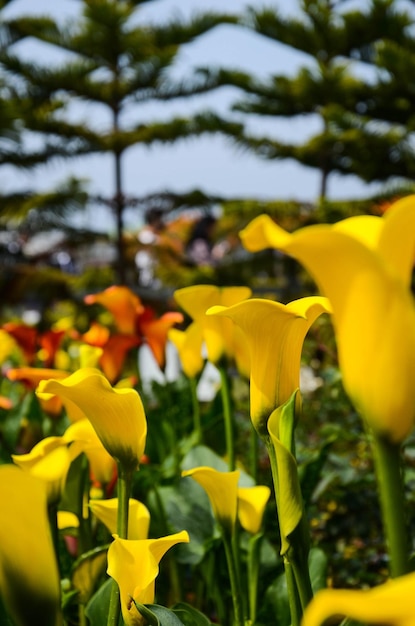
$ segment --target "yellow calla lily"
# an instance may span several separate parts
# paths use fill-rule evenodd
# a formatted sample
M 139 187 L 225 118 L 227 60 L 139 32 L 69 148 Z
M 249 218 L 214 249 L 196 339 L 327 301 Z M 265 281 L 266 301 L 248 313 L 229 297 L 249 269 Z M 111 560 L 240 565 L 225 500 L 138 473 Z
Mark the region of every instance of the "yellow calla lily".
M 267 435 L 266 423 L 272 411 L 286 401 L 299 386 L 301 353 L 306 334 L 317 317 L 323 313 L 329 311 L 329 301 L 324 297 L 308 297 L 296 300 L 286 305 L 264 299 L 253 299 L 244 301 L 227 308 L 216 306 L 208 310 L 208 317 L 219 316 L 229 317 L 243 331 L 250 349 L 251 366 L 250 371 L 250 408 L 252 423 L 261 436 Z
M 147 539 L 150 521 L 150 515 L 149 511 L 145 505 L 137 500 L 130 498 L 129 503 L 128 530 L 128 539 L 133 540 L 138 540 Z M 90 508 L 94 514 L 107 528 L 111 534 L 115 534 L 117 529 L 118 497 L 105 500 L 91 500 L 89 503 Z
M 254 535 L 260 531 L 266 505 L 269 499 L 271 491 L 269 487 L 264 485 L 260 485 L 249 487 L 239 487 L 237 492 L 238 506 L 238 516 L 241 526 L 248 532 Z
M 169 340 L 173 343 L 177 350 L 183 371 L 188 378 L 194 378 L 202 371 L 204 364 L 204 360 L 202 354 L 203 332 L 199 324 L 191 323 L 185 331 L 174 328 L 170 329 L 168 336 Z
M 45 485 L 39 479 L 11 464 L 0 466 L 0 499 L 3 504 L 0 508 L 0 585 L 1 595 L 7 611 L 16 626 L 31 626 L 36 623 L 45 626 L 58 626 L 63 623 L 60 611 L 60 583 L 58 569 L 51 536 L 47 512 L 47 497 Z
M 121 539 L 116 535 L 108 550 L 108 567 L 107 572 L 117 583 L 120 590 L 121 608 L 124 621 L 127 626 L 142 626 L 143 619 L 134 604 L 133 600 L 141 604 L 153 603 L 155 596 L 155 580 L 158 574 L 160 560 L 169 549 L 178 543 L 189 542 L 189 535 L 185 530 L 175 534 L 157 539 L 133 540 Z
M 240 473 L 238 470 L 227 472 L 221 472 L 206 466 L 202 466 L 181 472 L 183 477 L 190 476 L 199 484 L 204 488 L 209 498 L 216 519 L 223 528 L 231 532 L 235 525 L 237 516 L 237 502 L 238 484 Z
M 236 340 L 233 324 L 225 319 L 217 319 L 205 316 L 207 309 L 215 305 L 230 306 L 250 297 L 252 291 L 247 287 L 225 287 L 221 288 L 213 285 L 197 285 L 174 291 L 174 297 L 179 306 L 201 327 L 203 336 L 206 346 L 208 360 L 217 365 L 222 357 L 234 358 L 239 346 L 240 335 Z
M 53 380 L 41 381 L 36 394 L 41 398 L 53 394 L 66 398 L 77 404 L 91 422 L 97 434 L 107 451 L 125 467 L 131 469 L 137 468 L 145 447 L 147 426 L 144 408 L 140 397 L 135 390 L 125 388 L 117 389 L 113 388 L 103 374 L 98 370 L 91 368 L 82 368 L 64 380 Z
M 79 519 L 75 513 L 68 511 L 63 511 L 59 510 L 57 513 L 57 526 L 59 530 L 63 530 L 75 528 L 79 528 Z
M 56 503 L 59 501 L 65 484 L 66 478 L 71 462 L 76 457 L 76 452 L 70 449 L 66 440 L 62 437 L 47 437 L 35 445 L 29 453 L 25 454 L 13 454 L 12 458 L 15 464 L 25 471 L 38 478 L 44 482 L 47 489 L 48 504 Z
M 331 618 L 347 617 L 356 621 L 374 625 L 383 624 L 391 626 L 415 626 L 415 614 L 413 606 L 413 594 L 415 586 L 415 574 L 412 573 L 387 582 L 374 588 L 365 590 L 347 590 L 327 589 L 319 591 L 304 612 L 302 626 L 319 626 Z
M 86 417 L 70 425 L 66 430 L 62 438 L 69 442 L 73 442 L 72 449 L 79 453 L 84 452 L 88 460 L 91 477 L 92 481 L 97 481 L 103 485 L 107 485 L 114 477 L 117 470 L 115 460 L 104 447 L 95 430 L 91 422 Z
M 356 407 L 375 430 L 393 442 L 400 442 L 412 431 L 415 418 L 415 307 L 410 288 L 410 278 L 414 260 L 415 218 L 415 196 L 410 196 L 394 203 L 382 217 L 366 216 L 350 218 L 333 225 L 320 225 L 305 227 L 290 235 L 266 216 L 257 217 L 241 234 L 243 243 L 251 252 L 272 247 L 283 251 L 300 261 L 312 275 L 322 293 L 330 299 L 337 340 L 339 359 L 345 388 Z

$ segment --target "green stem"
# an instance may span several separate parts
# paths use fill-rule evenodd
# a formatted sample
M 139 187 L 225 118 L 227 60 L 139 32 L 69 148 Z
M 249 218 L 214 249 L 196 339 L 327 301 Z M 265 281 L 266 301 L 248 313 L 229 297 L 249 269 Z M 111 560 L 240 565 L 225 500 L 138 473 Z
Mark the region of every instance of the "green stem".
M 410 572 L 408 556 L 409 552 L 403 481 L 401 467 L 400 445 L 391 442 L 374 433 L 372 440 L 372 446 L 379 493 L 380 503 L 386 541 L 390 560 L 390 575 L 394 578 Z
M 248 544 L 248 556 L 247 560 L 248 578 L 249 613 L 249 618 L 253 625 L 256 621 L 257 611 L 258 587 L 260 559 L 260 550 L 264 533 L 260 532 L 250 537 Z
M 235 470 L 235 457 L 234 434 L 234 429 L 233 418 L 231 408 L 231 403 L 228 378 L 226 369 L 223 365 L 219 367 L 221 382 L 221 394 L 223 409 L 225 432 L 226 446 L 229 471 Z
M 257 432 L 251 422 L 250 447 L 249 463 L 250 469 L 250 474 L 254 480 L 257 485 L 258 482 L 258 476 L 259 454 L 259 440 Z
M 230 582 L 234 613 L 234 622 L 235 626 L 244 626 L 244 620 L 242 604 L 242 600 L 239 582 L 239 578 L 232 548 L 232 539 L 229 533 L 226 529 L 222 529 L 222 536 L 225 552 Z
M 182 586 L 177 563 L 175 559 L 167 554 L 164 558 L 167 561 L 169 570 L 170 600 L 172 605 L 179 602 L 182 597 Z M 168 535 L 171 531 L 163 502 L 157 487 L 154 483 L 153 485 L 153 490 L 158 510 L 160 520 L 164 535 Z
M 283 555 L 284 568 L 287 586 L 287 591 L 291 616 L 291 626 L 299 626 L 302 616 L 302 611 L 298 588 L 297 576 L 295 576 L 292 562 L 288 555 Z M 269 457 L 274 488 L 277 511 L 278 516 L 280 506 L 279 502 L 280 498 L 277 460 L 275 450 L 270 437 L 264 437 L 265 442 Z M 309 576 L 308 567 L 306 572 L 297 572 L 299 577 L 305 576 Z
M 117 491 L 118 499 L 117 522 L 117 534 L 122 539 L 128 538 L 128 525 L 129 503 L 131 492 L 133 471 L 124 467 L 119 461 L 118 463 L 118 476 Z M 114 579 L 113 581 L 111 591 L 109 609 L 107 622 L 107 626 L 118 626 L 121 607 L 120 604 L 120 593 L 118 585 Z
M 201 423 L 200 406 L 197 396 L 197 379 L 193 377 L 189 379 L 189 383 L 191 395 L 192 404 L 193 422 L 193 426 L 197 439 L 197 443 L 201 443 L 203 440 L 203 435 Z

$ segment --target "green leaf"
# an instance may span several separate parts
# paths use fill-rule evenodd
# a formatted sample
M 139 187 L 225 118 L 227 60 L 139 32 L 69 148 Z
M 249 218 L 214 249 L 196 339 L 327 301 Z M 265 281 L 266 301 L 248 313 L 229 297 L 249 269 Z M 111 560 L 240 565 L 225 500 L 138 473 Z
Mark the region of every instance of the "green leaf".
M 279 626 L 290 626 L 291 622 L 291 617 L 288 596 L 285 573 L 278 576 L 270 586 L 266 589 L 264 600 L 258 614 L 258 623 L 269 623 L 269 616 L 271 615 L 278 616 L 277 622 Z
M 208 544 L 215 532 L 215 524 L 210 503 L 205 491 L 195 481 L 188 479 L 183 479 L 173 486 L 160 487 L 157 492 L 161 500 L 172 532 L 178 532 L 185 528 L 189 532 L 190 540 L 189 544 L 180 544 L 176 549 L 176 558 L 179 563 L 196 564 L 202 560 L 206 553 Z M 151 499 L 149 505 L 151 506 Z
M 99 589 L 93 596 L 87 605 L 85 610 L 85 614 L 88 619 L 91 626 L 102 626 L 107 623 L 112 585 L 115 584 L 112 578 L 109 578 Z M 119 626 L 122 626 L 124 623 L 120 615 Z
M 268 422 L 268 428 L 275 454 L 278 472 L 278 513 L 281 535 L 281 554 L 285 554 L 290 546 L 289 538 L 298 526 L 303 516 L 303 504 L 298 472 L 297 463 L 291 452 L 293 445 L 293 432 L 295 420 L 295 400 L 298 389 L 288 401 L 273 411 Z
M 184 470 L 192 469 L 201 466 L 208 466 L 218 471 L 227 472 L 229 468 L 227 463 L 211 449 L 206 446 L 200 445 L 190 450 L 183 459 L 181 468 Z M 254 479 L 241 469 L 240 474 L 239 485 L 248 487 L 255 485 Z
M 198 610 L 192 606 L 186 603 L 176 603 L 173 608 L 173 612 L 177 615 L 185 626 L 211 626 L 210 620 L 202 613 Z
M 328 558 L 324 551 L 315 547 L 310 550 L 309 557 L 309 568 L 311 584 L 314 593 L 327 587 L 327 576 Z
M 186 626 L 175 614 L 173 611 L 162 606 L 153 604 L 148 605 L 144 605 L 137 603 L 135 603 L 138 610 L 145 618 L 150 626 Z

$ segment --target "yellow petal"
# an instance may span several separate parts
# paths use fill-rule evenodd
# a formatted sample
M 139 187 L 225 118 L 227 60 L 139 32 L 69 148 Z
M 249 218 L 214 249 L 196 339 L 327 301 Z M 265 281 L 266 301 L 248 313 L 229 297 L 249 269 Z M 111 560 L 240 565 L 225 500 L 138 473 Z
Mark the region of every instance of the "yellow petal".
M 233 529 L 236 521 L 237 511 L 237 502 L 238 482 L 240 474 L 238 470 L 227 472 L 221 472 L 209 467 L 203 466 L 181 472 L 183 477 L 190 476 L 199 484 L 204 488 L 209 498 L 215 517 L 222 526 L 229 531 Z
M 322 293 L 330 299 L 336 332 L 340 364 L 345 388 L 357 408 L 373 428 L 393 441 L 401 441 L 411 432 L 415 418 L 415 309 L 412 295 L 408 288 L 408 275 L 413 262 L 413 234 L 415 227 L 415 202 L 412 196 L 412 200 L 397 207 L 392 206 L 384 218 L 377 218 L 377 226 L 373 227 L 372 219 L 365 235 L 364 221 L 352 220 L 332 226 L 313 226 L 302 229 L 291 235 L 263 216 L 245 230 L 243 240 L 252 249 L 260 249 L 261 245 L 283 250 L 303 263 L 315 280 Z
M 216 364 L 225 355 L 229 358 L 234 358 L 234 330 L 232 324 L 227 320 L 210 318 L 205 315 L 207 309 L 215 305 L 229 306 L 250 297 L 252 291 L 246 287 L 225 287 L 221 288 L 211 285 L 197 285 L 174 291 L 174 296 L 176 301 L 195 322 L 201 326 L 209 361 Z
M 57 513 L 57 525 L 59 530 L 64 530 L 70 528 L 79 528 L 79 520 L 77 516 L 73 512 L 67 511 L 63 511 L 59 510 Z
M 77 421 L 70 425 L 66 430 L 63 437 L 67 442 L 74 442 L 70 449 L 77 453 L 84 452 L 88 460 L 92 480 L 97 481 L 102 484 L 108 484 L 113 478 L 116 472 L 116 463 L 113 457 L 107 451 L 103 445 L 90 421 L 86 418 Z
M 116 459 L 129 468 L 135 469 L 138 465 L 145 448 L 147 425 L 143 404 L 137 392 L 132 389 L 113 389 L 101 371 L 90 368 L 83 368 L 62 381 L 50 380 L 41 382 L 36 393 L 40 396 L 52 393 L 68 399 L 77 404 L 91 422 L 106 450 Z
M 57 503 L 61 496 L 65 483 L 67 474 L 71 463 L 74 458 L 74 452 L 70 450 L 67 443 L 63 437 L 47 437 L 34 446 L 28 454 L 12 455 L 13 462 L 24 470 L 43 481 L 47 489 L 48 499 L 48 503 Z
M 142 503 L 134 499 L 129 499 L 129 506 L 128 531 L 128 539 L 136 540 L 139 539 L 147 539 L 150 520 L 150 513 L 146 506 Z M 116 534 L 117 528 L 118 498 L 103 500 L 91 500 L 89 506 L 94 514 L 108 529 L 111 534 Z
M 329 309 L 329 302 L 323 297 L 310 297 L 294 301 L 287 305 L 264 299 L 250 299 L 227 308 L 221 307 L 214 307 L 207 312 L 209 316 L 227 316 L 241 328 L 247 340 L 250 351 L 250 407 L 252 423 L 261 435 L 267 434 L 266 423 L 272 411 L 286 401 L 299 385 L 301 353 L 305 337 L 310 327 L 318 316 Z
M 0 584 L 1 594 L 7 610 L 16 626 L 31 626 L 38 623 L 44 626 L 59 626 L 62 622 L 60 611 L 60 585 L 59 574 L 51 537 L 47 512 L 46 490 L 41 481 L 13 465 L 2 465 L 0 469 L 0 501 L 8 506 L 0 506 Z
M 242 527 L 251 534 L 256 534 L 260 531 L 265 508 L 271 494 L 270 487 L 260 485 L 259 486 L 247 487 L 238 487 L 238 516 Z
M 178 329 L 171 329 L 169 332 L 169 340 L 174 344 L 177 349 L 183 371 L 187 377 L 192 378 L 196 377 L 201 371 L 204 365 L 204 360 L 202 354 L 202 350 L 203 336 L 201 326 L 192 322 L 184 332 Z
M 318 592 L 305 611 L 301 626 L 318 626 L 333 617 L 340 618 L 345 617 L 368 624 L 387 624 L 391 626 L 415 626 L 415 615 L 413 607 L 413 593 L 415 586 L 415 573 L 404 576 L 393 580 L 370 590 L 339 590 L 329 589 Z
M 117 583 L 120 590 L 121 608 L 124 621 L 127 626 L 133 626 L 142 624 L 142 618 L 131 599 L 132 598 L 138 603 L 154 603 L 154 583 L 159 571 L 159 562 L 166 551 L 178 543 L 190 541 L 186 530 L 175 534 L 157 539 L 137 540 L 120 539 L 116 536 L 108 551 L 108 573 Z

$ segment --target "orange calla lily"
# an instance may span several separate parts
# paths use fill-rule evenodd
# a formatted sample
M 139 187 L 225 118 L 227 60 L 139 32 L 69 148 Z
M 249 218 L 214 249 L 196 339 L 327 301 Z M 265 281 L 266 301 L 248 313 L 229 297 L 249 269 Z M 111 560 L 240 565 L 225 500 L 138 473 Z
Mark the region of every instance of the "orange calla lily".
M 143 312 L 144 308 L 139 297 L 134 294 L 128 287 L 115 285 L 108 288 L 100 293 L 87 295 L 84 299 L 86 304 L 93 304 L 98 303 L 112 313 L 117 328 L 120 333 L 128 335 L 135 334 L 136 330 L 136 320 L 138 315 Z

